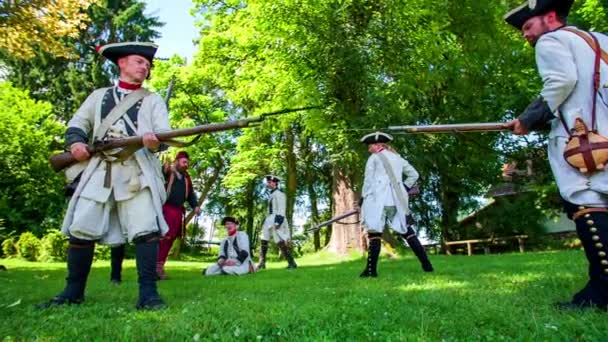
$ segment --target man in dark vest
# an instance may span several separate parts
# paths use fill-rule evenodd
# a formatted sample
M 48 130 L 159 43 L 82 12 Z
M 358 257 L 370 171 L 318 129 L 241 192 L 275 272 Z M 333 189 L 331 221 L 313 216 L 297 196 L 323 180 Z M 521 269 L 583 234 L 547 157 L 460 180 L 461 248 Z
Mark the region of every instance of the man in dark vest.
M 177 154 L 175 162 L 172 165 L 168 163 L 164 166 L 165 187 L 167 194 L 167 200 L 163 206 L 163 215 L 169 227 L 169 231 L 160 242 L 157 264 L 157 274 L 160 280 L 167 279 L 164 268 L 170 250 L 175 240 L 179 237 L 183 237 L 185 230 L 183 226 L 185 210 L 184 203 L 187 201 L 190 207 L 194 211 L 196 215 L 200 215 L 201 211 L 198 205 L 197 197 L 193 188 L 191 178 L 187 171 L 189 164 L 189 156 L 185 151 L 181 151 Z

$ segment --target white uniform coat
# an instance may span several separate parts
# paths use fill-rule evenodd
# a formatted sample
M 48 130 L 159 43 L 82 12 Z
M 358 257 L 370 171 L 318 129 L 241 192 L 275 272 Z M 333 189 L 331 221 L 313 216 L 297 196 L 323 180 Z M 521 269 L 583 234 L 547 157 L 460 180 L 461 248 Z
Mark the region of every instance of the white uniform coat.
M 270 241 L 271 235 L 275 242 L 286 241 L 290 240 L 290 236 L 289 227 L 286 216 L 286 195 L 278 189 L 276 189 L 271 192 L 269 200 L 269 210 L 273 211 L 266 217 L 262 229 L 262 240 Z M 284 219 L 280 226 L 275 228 L 275 220 L 277 215 L 283 216 Z
M 154 227 L 135 227 L 142 232 L 159 231 L 163 236 L 168 231 L 168 227 L 163 217 L 162 206 L 166 199 L 166 193 L 164 189 L 164 181 L 159 160 L 147 148 L 142 148 L 133 154 L 133 156 L 122 164 L 118 162 L 113 163 L 112 172 L 112 188 L 104 188 L 105 164 L 101 158 L 96 156 L 92 157 L 83 172 L 79 184 L 70 200 L 62 227 L 64 234 L 69 235 L 74 221 L 76 205 L 81 198 L 85 198 L 89 202 L 107 203 L 113 201 L 127 200 L 136 196 L 143 197 L 145 203 L 149 203 L 151 194 L 151 207 L 141 208 L 135 204 L 131 210 L 122 210 L 126 213 L 121 216 L 121 221 L 140 222 L 155 222 Z M 170 130 L 167 108 L 161 97 L 157 94 L 150 94 L 143 99 L 138 113 L 137 124 L 137 134 L 142 135 L 149 132 L 160 132 Z M 100 124 L 102 101 L 108 88 L 102 88 L 96 90 L 88 97 L 68 123 L 68 127 L 80 128 L 91 137 Z M 124 243 L 125 238 L 116 234 L 116 214 L 110 218 L 110 230 L 114 231 L 111 239 L 107 239 L 108 231 L 95 231 L 79 234 L 78 238 L 101 239 L 101 243 L 114 244 Z M 131 180 L 132 170 L 138 171 L 138 190 L 132 189 L 125 183 L 127 179 Z M 138 231 L 129 231 L 129 239 L 138 236 Z M 140 196 L 143 192 L 149 192 L 150 195 Z M 126 230 L 122 229 L 122 235 L 126 235 Z
M 591 130 L 592 94 L 592 84 L 595 55 L 587 43 L 580 37 L 574 33 L 562 30 L 558 30 L 542 35 L 536 46 L 536 60 L 539 73 L 543 81 L 543 87 L 541 94 L 554 114 L 558 117 L 558 109 L 564 116 L 570 130 L 574 127 L 575 118 L 580 117 Z M 549 161 L 561 195 L 566 200 L 577 205 L 596 206 L 607 206 L 608 202 L 608 171 L 602 171 L 589 176 L 583 174 L 565 162 L 563 152 L 568 139 L 568 135 L 559 119 L 555 118 L 551 122 L 551 128 L 548 144 Z M 608 66 L 602 61 L 600 65 L 601 75 L 600 95 L 597 99 L 596 118 L 598 133 L 604 136 L 608 136 Z M 599 33 L 595 33 L 603 49 L 608 51 L 608 37 Z
M 397 232 L 403 234 L 407 231 L 406 215 L 409 214 L 408 201 L 408 195 L 404 186 L 411 187 L 415 184 L 419 177 L 418 172 L 404 159 L 394 152 L 385 149 L 380 152 L 372 154 L 369 158 L 366 164 L 364 178 L 364 183 L 362 192 L 363 202 L 361 210 L 361 220 L 362 224 L 366 230 L 374 232 L 382 232 L 386 223 L 384 212 L 384 207 L 396 206 L 397 214 L 388 222 L 390 227 Z M 394 189 L 392 185 L 383 163 L 379 156 L 380 154 L 387 157 L 394 174 L 399 182 L 398 188 Z M 397 191 L 401 192 L 406 203 L 401 204 L 395 192 Z M 401 182 L 402 175 L 406 176 L 405 180 Z
M 222 269 L 225 274 L 234 275 L 240 275 L 249 273 L 253 268 L 250 252 L 250 247 L 248 235 L 244 232 L 238 231 L 235 236 L 225 238 L 220 244 L 219 257 L 228 260 L 234 261 L 237 265 L 233 266 L 225 266 L 221 267 L 217 264 L 212 265 L 205 271 L 205 275 L 218 275 L 222 274 Z M 235 239 L 239 250 L 248 252 L 247 258 L 242 263 L 238 258 L 238 254 L 234 244 Z

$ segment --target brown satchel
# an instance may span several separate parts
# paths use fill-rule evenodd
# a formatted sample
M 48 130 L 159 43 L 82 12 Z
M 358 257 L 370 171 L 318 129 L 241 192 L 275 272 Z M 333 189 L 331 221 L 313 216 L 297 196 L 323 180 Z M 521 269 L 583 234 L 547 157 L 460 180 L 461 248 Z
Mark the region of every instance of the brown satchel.
M 568 128 L 563 114 L 559 111 L 559 118 L 566 131 L 569 135 L 569 139 L 563 154 L 566 162 L 583 173 L 591 173 L 603 170 L 608 160 L 608 139 L 597 133 L 596 120 L 596 106 L 598 93 L 600 86 L 600 61 L 603 59 L 608 65 L 608 55 L 601 48 L 599 42 L 595 36 L 589 32 L 590 37 L 578 30 L 567 28 L 563 29 L 576 34 L 585 40 L 595 53 L 595 59 L 593 83 L 592 117 L 591 130 L 589 129 L 581 118 L 577 117 L 575 121 L 574 134 Z

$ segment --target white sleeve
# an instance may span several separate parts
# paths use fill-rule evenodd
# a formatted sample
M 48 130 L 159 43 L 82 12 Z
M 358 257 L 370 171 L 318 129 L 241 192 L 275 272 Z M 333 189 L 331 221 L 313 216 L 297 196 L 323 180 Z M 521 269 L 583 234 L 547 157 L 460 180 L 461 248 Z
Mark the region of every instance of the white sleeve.
M 284 217 L 286 216 L 286 195 L 282 192 L 278 190 L 273 193 L 273 214 L 278 215 L 280 215 Z
M 153 132 L 158 133 L 171 130 L 168 111 L 165 103 L 161 96 L 157 94 L 152 95 L 152 118 Z
M 373 182 L 376 177 L 375 175 L 376 167 L 376 162 L 377 157 L 372 154 L 368 159 L 366 163 L 364 175 L 364 182 L 362 192 L 362 197 L 364 198 L 372 192 L 373 186 Z
M 407 177 L 404 181 L 405 187 L 406 185 L 409 189 L 410 188 L 417 182 L 419 178 L 419 174 L 415 169 L 407 160 L 403 159 L 404 163 L 403 168 L 403 174 Z
M 95 91 L 89 95 L 79 108 L 74 115 L 69 121 L 67 125 L 68 128 L 77 128 L 81 130 L 87 134 L 90 140 L 92 133 L 93 135 L 93 130 L 95 119 L 96 106 L 98 102 L 99 97 L 104 95 L 99 93 L 105 91 L 105 89 Z
M 568 46 L 555 35 L 548 34 L 541 37 L 538 41 L 536 47 L 536 62 L 538 67 L 538 71 L 543 81 L 543 88 L 541 91 L 541 95 L 547 103 L 553 112 L 559 109 L 562 103 L 569 97 L 575 86 L 578 80 L 577 71 L 574 58 Z

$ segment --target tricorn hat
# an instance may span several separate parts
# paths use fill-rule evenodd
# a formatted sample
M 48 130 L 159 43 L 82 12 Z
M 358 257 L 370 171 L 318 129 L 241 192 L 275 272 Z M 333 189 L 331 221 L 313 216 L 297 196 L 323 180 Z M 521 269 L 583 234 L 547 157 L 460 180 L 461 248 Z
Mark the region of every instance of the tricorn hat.
M 393 140 L 393 138 L 391 135 L 378 131 L 376 132 L 365 135 L 362 139 L 361 137 L 361 142 L 365 144 L 383 143 L 387 143 Z
M 228 222 L 231 222 L 237 225 L 239 225 L 239 221 L 235 218 L 230 216 L 227 216 L 222 219 L 222 225 L 224 225 Z
M 545 14 L 550 11 L 554 10 L 559 16 L 567 16 L 570 10 L 574 0 L 527 0 L 521 5 L 508 12 L 504 17 L 505 21 L 516 28 L 521 30 L 525 22 L 531 18 L 536 16 Z
M 98 53 L 110 60 L 114 63 L 118 65 L 118 59 L 131 55 L 138 55 L 144 57 L 151 63 L 158 48 L 158 45 L 150 42 L 124 42 L 120 43 L 112 43 L 97 47 L 96 49 Z
M 189 155 L 184 151 L 180 151 L 176 156 L 176 160 L 183 158 L 189 159 Z
M 266 181 L 273 181 L 278 183 L 280 182 L 280 178 L 276 177 L 278 176 L 270 175 L 266 175 L 265 178 Z

